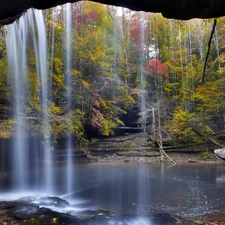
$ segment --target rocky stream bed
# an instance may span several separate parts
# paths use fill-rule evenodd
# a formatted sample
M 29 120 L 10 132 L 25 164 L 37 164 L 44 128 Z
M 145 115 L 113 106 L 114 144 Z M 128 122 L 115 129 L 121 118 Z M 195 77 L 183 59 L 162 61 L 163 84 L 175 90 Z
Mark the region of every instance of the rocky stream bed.
M 20 199 L 12 201 L 4 201 L 0 202 L 0 224 L 3 225 L 48 225 L 52 224 L 57 225 L 110 225 L 114 224 L 117 225 L 175 225 L 179 224 L 190 225 L 200 224 L 205 225 L 221 225 L 225 224 L 224 219 L 224 214 L 212 215 L 205 216 L 205 218 L 184 218 L 178 215 L 172 215 L 168 213 L 159 213 L 146 216 L 122 215 L 117 215 L 116 212 L 112 212 L 105 209 L 81 211 L 77 212 L 70 208 L 70 203 L 63 199 L 56 197 L 35 197 L 32 196 L 28 197 L 24 197 Z

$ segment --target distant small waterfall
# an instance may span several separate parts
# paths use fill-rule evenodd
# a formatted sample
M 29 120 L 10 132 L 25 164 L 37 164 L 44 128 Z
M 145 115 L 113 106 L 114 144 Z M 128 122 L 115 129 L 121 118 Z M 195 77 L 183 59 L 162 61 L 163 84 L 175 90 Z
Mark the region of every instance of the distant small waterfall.
M 64 52 L 65 56 L 64 55 L 65 65 L 65 81 L 67 89 L 65 95 L 66 93 L 66 102 L 67 106 L 68 116 L 71 117 L 71 100 L 72 84 L 71 86 L 72 78 L 72 67 L 71 63 L 72 57 L 72 49 L 71 38 L 72 30 L 71 32 L 72 27 L 71 14 L 71 4 L 69 3 L 64 6 L 64 11 L 65 31 L 65 37 L 64 48 L 65 48 Z M 66 150 L 67 159 L 66 180 L 66 186 L 67 192 L 71 192 L 72 190 L 73 177 L 72 170 L 73 163 L 72 156 L 72 138 L 69 130 L 69 132 L 67 137 Z
M 141 108 L 142 122 L 143 130 L 144 134 L 146 132 L 147 118 L 146 100 L 145 80 L 145 76 L 143 72 L 143 71 L 145 67 L 145 61 L 146 61 L 145 57 L 146 57 L 144 52 L 145 40 L 145 25 L 144 14 L 142 11 L 140 20 L 141 22 L 141 27 L 140 46 L 141 50 L 140 57 L 140 66 L 141 88 L 142 91 L 141 96 Z

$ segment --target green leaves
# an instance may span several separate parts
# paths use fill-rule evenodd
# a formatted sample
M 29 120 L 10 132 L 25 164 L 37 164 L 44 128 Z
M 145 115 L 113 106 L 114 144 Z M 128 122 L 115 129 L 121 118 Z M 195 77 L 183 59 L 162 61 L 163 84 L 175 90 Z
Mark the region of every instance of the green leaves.
M 116 128 L 124 125 L 119 116 L 134 107 L 145 103 L 141 101 L 143 95 L 146 102 L 146 107 L 149 112 L 153 109 L 161 116 L 162 126 L 167 123 L 172 135 L 196 141 L 206 140 L 206 136 L 211 134 L 214 130 L 211 122 L 225 114 L 225 91 L 224 87 L 225 53 L 224 18 L 218 19 L 218 25 L 217 34 L 212 45 L 207 71 L 206 82 L 204 86 L 200 86 L 201 76 L 205 51 L 211 22 L 205 22 L 204 27 L 202 21 L 198 20 L 185 21 L 167 20 L 159 14 L 147 14 L 124 9 L 122 15 L 117 15 L 115 7 L 105 6 L 88 1 L 86 2 L 78 2 L 72 5 L 71 45 L 69 50 L 71 58 L 69 71 L 66 71 L 65 52 L 65 21 L 63 8 L 51 9 L 46 14 L 47 37 L 49 45 L 48 56 L 48 67 L 47 87 L 51 92 L 48 97 L 47 105 L 51 135 L 56 139 L 69 135 L 73 135 L 79 143 L 86 142 L 84 126 L 91 126 L 104 136 L 111 135 Z M 28 38 L 27 45 L 28 81 L 24 88 L 24 94 L 26 98 L 23 102 L 24 111 L 29 120 L 28 130 L 48 138 L 50 134 L 43 134 L 43 120 L 40 91 L 40 78 L 37 77 L 35 55 L 32 40 Z M 2 124 L 10 130 L 5 123 L 12 113 L 11 102 L 15 97 L 7 86 L 7 62 L 5 56 L 0 61 L 0 113 Z M 4 36 L 0 36 L 0 47 L 5 47 Z M 69 85 L 66 81 L 65 76 L 68 72 L 70 76 Z M 58 15 L 52 20 L 53 13 Z M 152 116 L 147 115 L 149 122 Z M 70 106 L 68 106 L 68 96 L 70 100 Z

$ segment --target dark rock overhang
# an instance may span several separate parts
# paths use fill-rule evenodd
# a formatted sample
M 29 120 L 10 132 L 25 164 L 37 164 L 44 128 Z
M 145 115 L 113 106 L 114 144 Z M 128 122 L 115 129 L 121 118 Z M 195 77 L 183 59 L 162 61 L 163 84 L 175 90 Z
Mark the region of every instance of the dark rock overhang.
M 99 0 L 100 3 L 126 7 L 133 10 L 151 12 L 161 12 L 164 17 L 185 20 L 193 18 L 213 18 L 223 16 L 225 15 L 225 0 L 139 0 Z M 23 12 L 30 8 L 45 9 L 49 8 L 69 2 L 75 2 L 77 1 L 65 0 L 20 0 L 22 1 L 14 0 L 0 0 L 0 23 L 2 25 L 11 23 L 17 19 Z

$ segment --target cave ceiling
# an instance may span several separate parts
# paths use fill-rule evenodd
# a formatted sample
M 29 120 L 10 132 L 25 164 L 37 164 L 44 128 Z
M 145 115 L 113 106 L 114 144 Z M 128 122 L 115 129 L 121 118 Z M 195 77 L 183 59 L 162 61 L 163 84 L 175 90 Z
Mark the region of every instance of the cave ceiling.
M 163 16 L 167 18 L 171 18 L 183 20 L 187 20 L 193 18 L 211 18 L 220 17 L 225 15 L 225 0 L 138 0 L 99 0 L 100 3 L 113 5 L 118 6 L 122 6 L 133 10 L 151 12 L 157 12 L 162 13 Z M 2 25 L 11 23 L 18 18 L 27 10 L 30 8 L 45 9 L 49 8 L 69 2 L 75 2 L 77 1 L 59 0 L 19 0 L 0 0 L 0 23 Z

